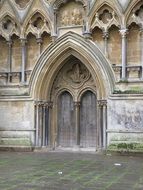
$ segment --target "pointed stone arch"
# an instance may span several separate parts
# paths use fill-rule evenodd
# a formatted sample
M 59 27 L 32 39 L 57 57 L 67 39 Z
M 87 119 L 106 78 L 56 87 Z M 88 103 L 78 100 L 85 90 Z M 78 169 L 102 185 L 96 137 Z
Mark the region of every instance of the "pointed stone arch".
M 91 27 L 93 19 L 94 19 L 96 12 L 98 12 L 102 7 L 106 6 L 112 9 L 118 17 L 119 19 L 119 24 L 122 25 L 122 21 L 121 16 L 122 18 L 122 13 L 120 9 L 117 5 L 118 4 L 109 1 L 105 1 L 101 2 L 103 1 L 97 1 L 99 2 L 95 4 L 92 9 L 89 15 L 89 26 Z
M 30 81 L 30 93 L 35 101 L 35 117 L 36 139 L 36 146 L 49 146 L 53 148 L 58 148 L 58 133 L 59 135 L 58 127 L 61 121 L 65 120 L 65 114 L 68 113 L 67 117 L 70 118 L 74 117 L 73 120 L 76 123 L 72 123 L 75 130 L 72 134 L 74 134 L 76 140 L 72 141 L 72 147 L 68 147 L 73 149 L 75 145 L 80 148 L 92 148 L 92 147 L 96 140 L 96 144 L 93 148 L 94 151 L 98 149 L 98 146 L 102 148 L 106 146 L 106 138 L 102 138 L 106 136 L 106 117 L 107 111 L 106 106 L 106 102 L 110 94 L 114 91 L 115 79 L 112 68 L 108 61 L 103 54 L 94 43 L 90 40 L 88 40 L 81 36 L 72 32 L 68 32 L 60 38 L 56 40 L 54 44 L 50 45 L 43 53 L 39 59 L 32 73 Z M 86 68 L 91 77 L 92 81 L 91 91 L 86 82 L 81 88 L 73 89 L 71 95 L 73 94 L 72 105 L 71 103 L 71 99 L 67 97 L 62 97 L 62 101 L 63 105 L 59 104 L 59 98 L 60 92 L 69 91 L 71 83 L 68 81 L 68 88 L 59 88 L 57 93 L 52 93 L 54 88 L 58 88 L 57 84 L 54 87 L 54 81 L 57 79 L 61 79 L 59 75 L 63 68 L 64 70 L 66 65 L 72 62 L 66 62 L 71 56 L 80 61 L 81 65 L 81 71 L 83 71 L 82 68 Z M 80 105 L 81 101 L 83 109 L 83 113 L 88 117 L 89 125 L 94 125 L 94 129 L 95 136 L 91 139 L 92 143 L 80 146 L 80 139 L 83 137 L 80 137 L 80 121 L 79 117 Z M 82 102 L 80 96 L 84 92 L 82 89 L 86 92 L 90 91 L 96 93 L 89 93 Z M 89 103 L 90 110 L 93 114 L 91 118 L 87 113 L 88 106 L 85 102 Z M 65 124 L 67 123 L 71 124 L 72 119 L 65 123 L 64 122 L 65 130 L 69 127 Z M 94 101 L 94 106 L 92 106 L 91 99 L 95 100 Z M 64 113 L 66 107 L 70 108 Z M 46 118 L 48 118 L 48 122 L 45 122 Z M 63 115 L 58 115 L 59 113 L 63 113 Z M 82 140 L 85 142 L 88 138 Z M 80 74 L 83 76 L 84 71 Z M 69 133 L 67 133 L 67 140 L 68 138 Z M 65 76 L 71 76 L 70 73 L 69 74 Z M 63 117 L 60 121 L 59 117 Z M 92 139 L 96 137 L 94 142 Z M 57 83 L 62 85 L 62 82 Z M 47 145 L 47 140 L 44 139 L 49 139 Z M 62 110 L 58 111 L 60 107 Z M 73 63 L 73 67 L 76 62 Z M 66 71 L 71 71 L 72 66 L 71 69 Z M 78 80 L 75 77 L 74 80 Z M 84 81 L 90 81 L 89 79 Z M 92 122 L 92 118 L 95 120 Z M 50 132 L 44 132 L 48 130 Z M 69 144 L 67 141 L 67 147 Z M 64 149 L 64 144 L 62 144 L 62 145 Z M 103 115 L 103 110 L 105 110 Z M 90 137 L 88 132 L 88 137 Z
M 43 18 L 44 19 L 46 20 L 49 26 L 49 32 L 52 31 L 52 24 L 50 19 L 49 18 L 51 17 L 49 17 L 43 12 L 39 10 L 36 10 L 30 14 L 26 19 L 25 17 L 25 20 L 23 24 L 22 33 L 22 34 L 20 35 L 25 36 L 26 31 L 28 24 L 32 18 L 33 17 L 37 14 L 41 15 Z
M 93 77 L 99 88 L 98 97 L 100 99 L 106 99 L 106 98 L 109 94 L 113 92 L 115 83 L 115 77 L 112 70 L 111 66 L 108 61 L 103 54 L 95 44 L 90 40 L 86 40 L 82 37 L 72 32 L 69 32 L 60 38 L 53 44 L 48 47 L 43 53 L 39 59 L 32 73 L 30 83 L 30 90 L 31 96 L 35 99 L 44 99 L 42 100 L 48 99 L 50 95 L 50 91 L 53 81 L 55 77 L 67 58 L 72 55 L 77 58 L 83 63 L 84 63 L 87 68 L 91 73 Z
M 1 22 L 0 29 L 0 33 L 5 39 L 9 40 L 10 37 L 14 34 L 18 36 L 20 36 L 20 32 L 21 32 L 20 28 L 20 24 L 16 19 L 14 16 L 9 13 L 5 13 L 5 15 L 4 13 L 0 19 L 0 24 Z M 6 31 L 4 31 L 4 22 L 7 22 L 8 19 L 10 24 L 11 21 L 11 25 L 12 27 L 9 32 L 8 30 Z
M 138 4 L 142 3 L 142 1 L 140 0 L 134 0 L 136 1 L 131 1 L 131 2 L 128 7 L 125 13 L 125 24 L 127 25 L 128 20 L 133 10 Z

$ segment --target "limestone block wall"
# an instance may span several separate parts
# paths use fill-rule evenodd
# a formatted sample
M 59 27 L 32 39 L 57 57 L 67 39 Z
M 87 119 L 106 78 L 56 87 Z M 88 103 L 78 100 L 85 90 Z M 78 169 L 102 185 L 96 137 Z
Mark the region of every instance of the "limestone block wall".
M 34 144 L 34 132 L 35 134 L 34 127 L 34 109 L 33 102 L 29 101 L 19 101 L 15 100 L 17 101 L 8 101 L 0 102 L 0 145 L 7 146 L 33 146 Z

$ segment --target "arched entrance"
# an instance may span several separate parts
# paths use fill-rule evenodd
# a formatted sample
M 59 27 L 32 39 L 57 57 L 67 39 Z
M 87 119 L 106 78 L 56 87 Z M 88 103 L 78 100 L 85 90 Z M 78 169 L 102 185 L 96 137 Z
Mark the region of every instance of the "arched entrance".
M 112 81 L 112 77 L 114 78 L 112 71 L 107 61 L 97 47 L 89 41 L 85 41 L 85 39 L 75 34 L 69 33 L 59 39 L 55 45 L 53 45 L 46 50 L 40 58 L 31 77 L 31 91 L 35 98 L 35 142 L 36 146 L 40 147 L 42 146 L 54 149 L 62 148 L 63 149 L 73 149 L 77 147 L 84 150 L 96 150 L 106 148 L 106 133 L 107 123 L 106 119 L 107 110 L 106 101 L 107 95 L 114 87 L 114 82 Z M 55 55 L 55 49 L 57 50 Z

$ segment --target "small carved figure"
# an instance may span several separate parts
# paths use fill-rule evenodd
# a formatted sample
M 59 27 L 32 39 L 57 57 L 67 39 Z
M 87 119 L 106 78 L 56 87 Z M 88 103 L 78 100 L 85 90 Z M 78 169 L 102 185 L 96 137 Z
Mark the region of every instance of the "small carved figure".
M 69 73 L 70 77 L 71 78 L 73 82 L 78 83 L 79 83 L 85 78 L 87 73 L 83 73 L 80 68 L 80 65 L 78 64 L 74 64 L 76 65 L 73 65 L 72 69 Z
M 81 14 L 80 10 L 75 8 L 75 10 L 74 8 L 71 14 L 72 18 L 71 16 L 71 24 L 74 25 L 80 25 L 81 23 L 82 18 L 82 14 Z
M 61 22 L 62 26 L 66 26 L 69 25 L 69 18 L 68 11 L 64 11 L 62 15 Z

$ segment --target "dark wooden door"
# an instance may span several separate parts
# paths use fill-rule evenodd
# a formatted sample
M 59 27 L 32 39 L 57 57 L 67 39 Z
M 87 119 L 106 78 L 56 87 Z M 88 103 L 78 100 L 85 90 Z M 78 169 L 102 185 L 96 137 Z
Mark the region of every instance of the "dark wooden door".
M 74 106 L 72 96 L 67 92 L 65 92 L 61 94 L 58 99 L 58 146 L 61 147 L 73 147 L 73 146 L 75 142 L 75 130 L 74 113 Z
M 95 94 L 90 91 L 86 91 L 88 92 L 85 92 L 81 99 L 80 116 L 80 146 L 84 148 L 91 147 L 96 147 L 96 143 L 97 125 L 97 113 L 96 108 L 97 104 L 96 102 L 96 98 Z

